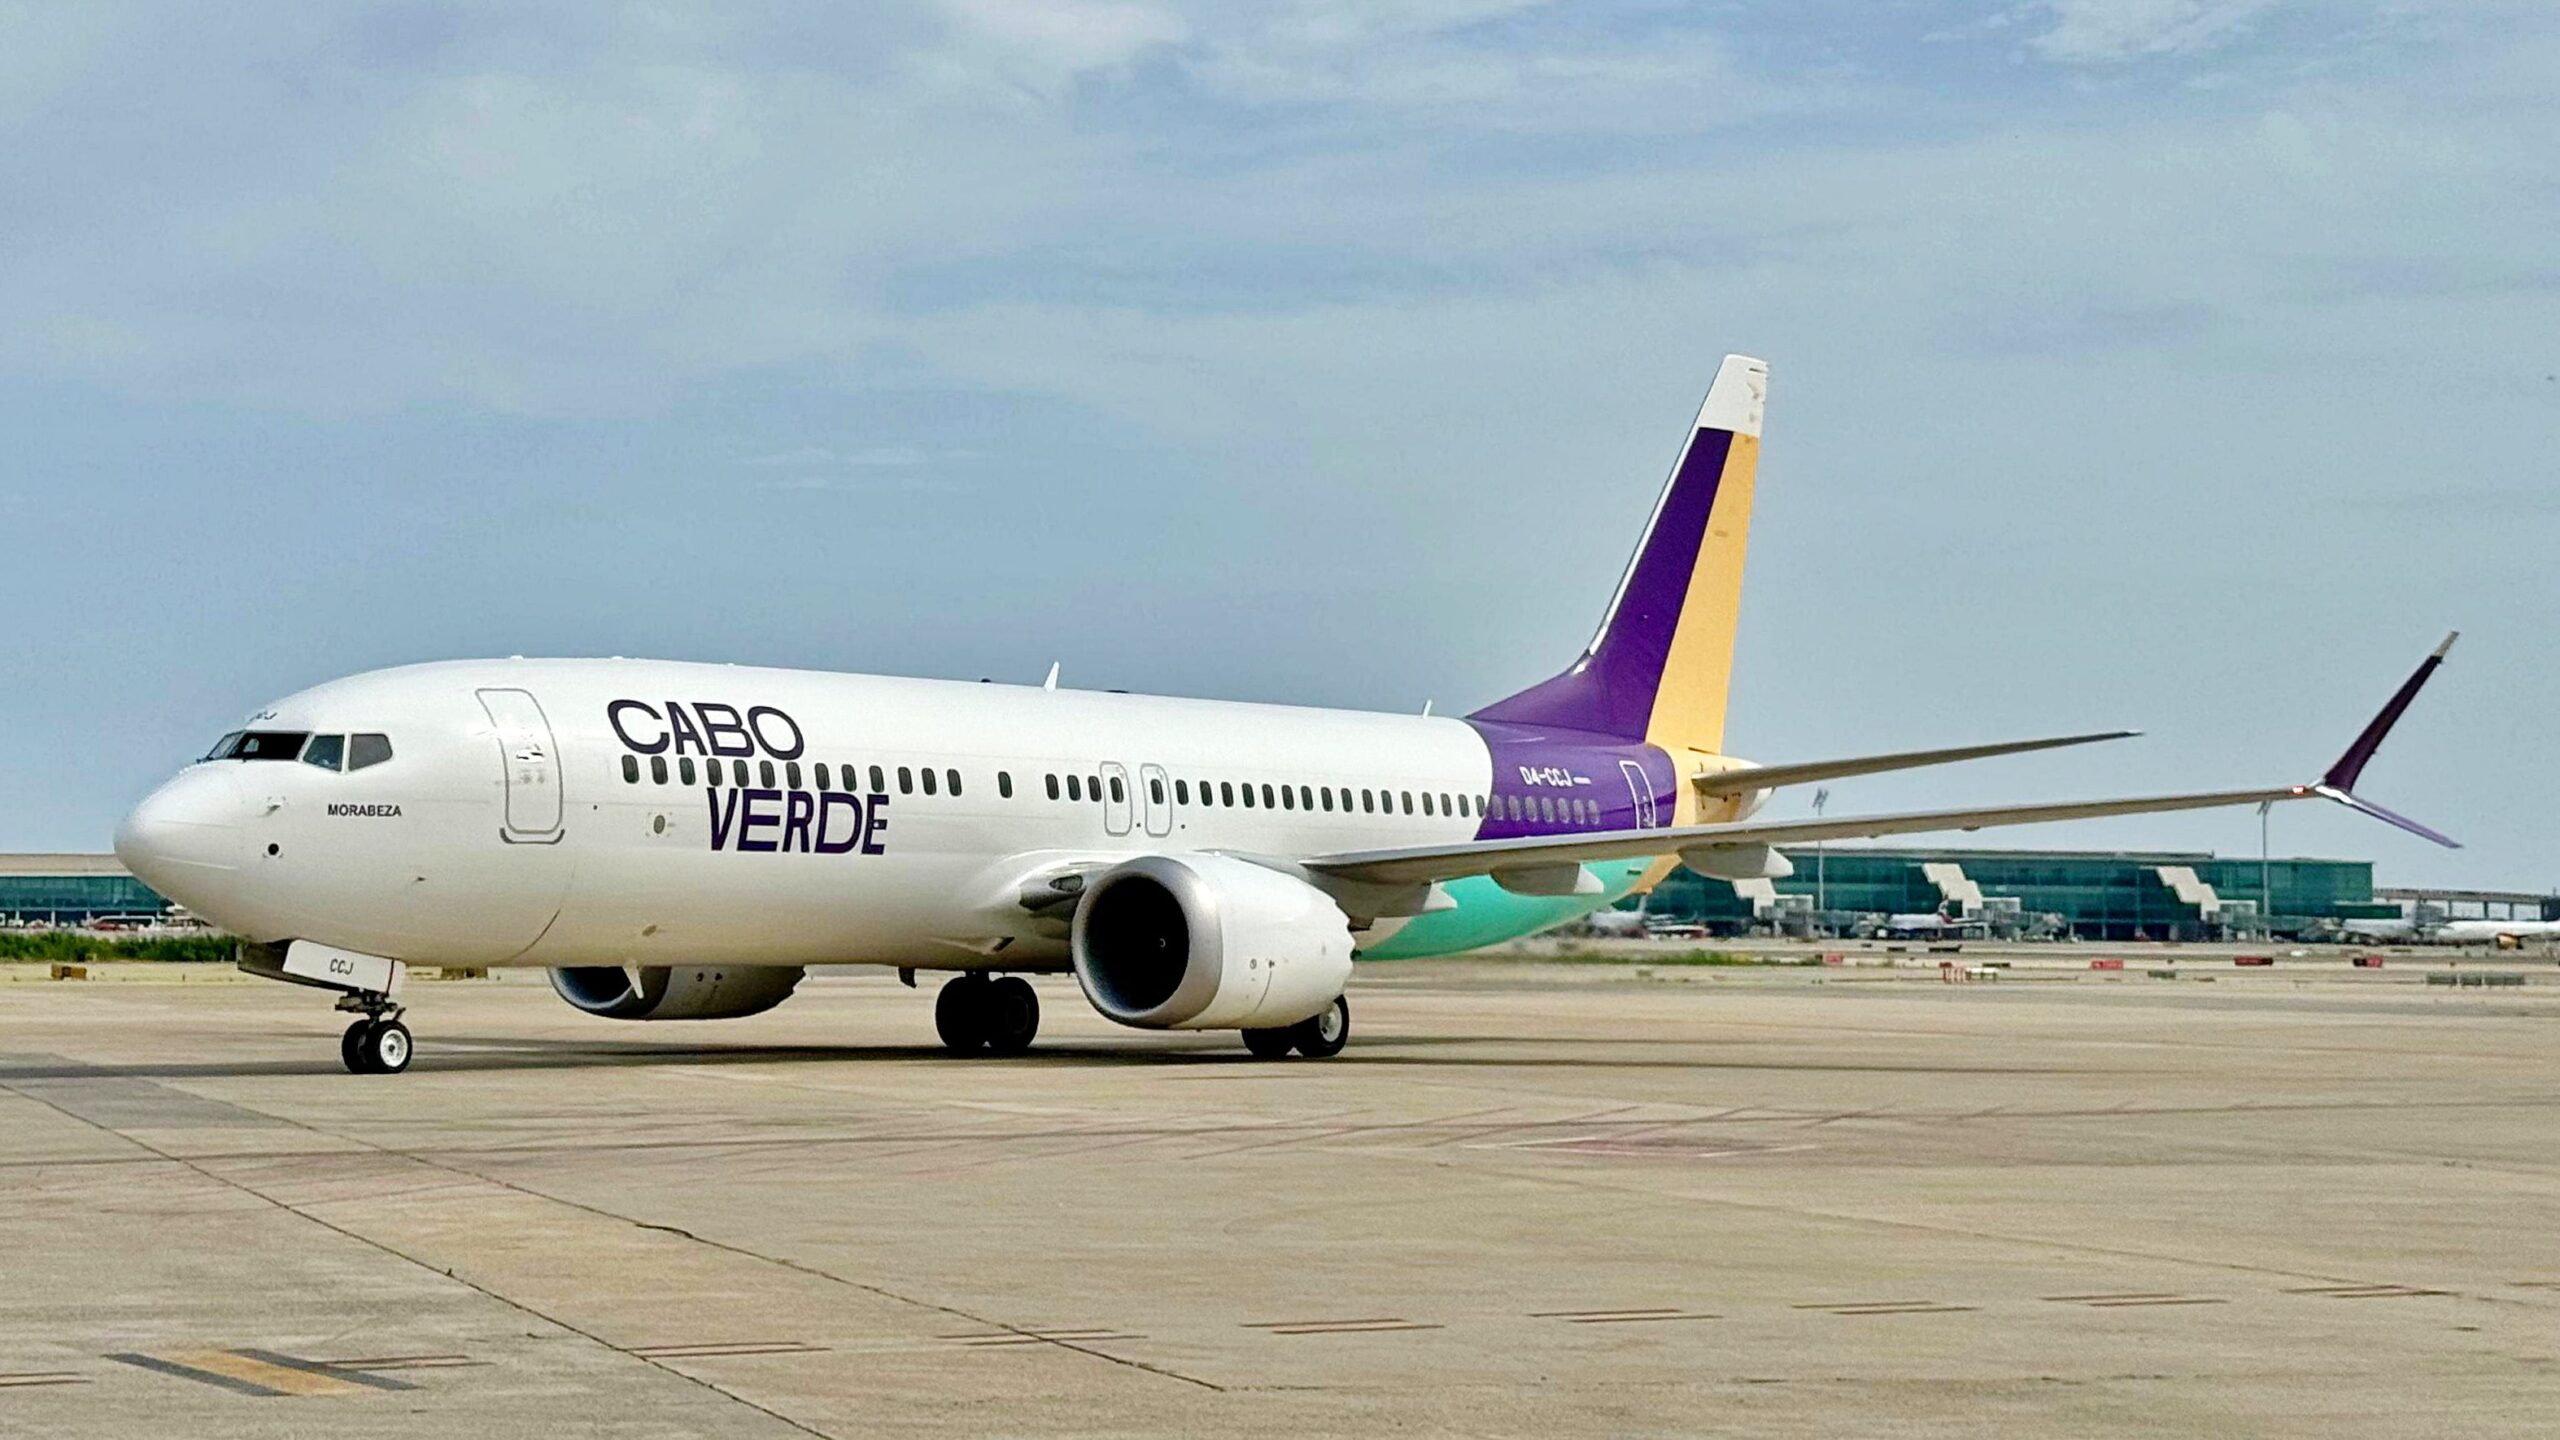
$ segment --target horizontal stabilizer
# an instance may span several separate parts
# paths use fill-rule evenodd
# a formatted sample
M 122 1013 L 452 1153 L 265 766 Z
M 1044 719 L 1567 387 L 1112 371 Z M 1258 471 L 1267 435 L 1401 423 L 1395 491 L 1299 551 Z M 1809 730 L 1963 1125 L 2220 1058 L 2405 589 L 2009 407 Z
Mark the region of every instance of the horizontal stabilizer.
M 1783 821 L 1761 821 L 1494 840 L 1338 854 L 1304 860 L 1306 869 L 1372 883 L 1413 884 L 1525 867 L 1654 857 L 1694 849 L 1747 845 L 1782 845 L 1938 831 L 1968 831 L 1994 827 L 2112 816 L 2249 805 L 2313 797 L 2313 786 L 2269 789 Z
M 2134 737 L 2141 732 L 2120 730 L 2049 738 L 1780 765 L 1754 766 L 1701 774 L 1692 779 L 1692 786 L 1705 796 L 1732 795 L 1802 783 L 1931 766 Z

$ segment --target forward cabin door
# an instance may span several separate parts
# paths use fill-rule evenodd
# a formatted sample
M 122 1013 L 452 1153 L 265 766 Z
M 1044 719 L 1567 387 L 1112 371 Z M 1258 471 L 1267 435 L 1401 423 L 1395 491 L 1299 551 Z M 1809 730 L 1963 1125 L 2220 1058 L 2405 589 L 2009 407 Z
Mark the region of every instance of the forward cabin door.
M 1164 767 L 1154 764 L 1145 764 L 1140 767 L 1139 777 L 1140 785 L 1139 799 L 1142 809 L 1144 830 L 1150 837 L 1163 837 L 1171 834 L 1174 824 L 1170 779 Z
M 557 753 L 547 718 L 531 693 L 520 689 L 481 689 L 477 696 L 493 722 L 502 760 L 505 789 L 505 821 L 502 837 L 512 843 L 549 844 L 561 839 L 563 810 Z
M 1628 784 L 1633 802 L 1634 828 L 1641 829 L 1657 828 L 1659 824 L 1655 792 L 1645 768 L 1636 761 L 1621 761 L 1620 766 Z
M 1131 832 L 1133 810 L 1128 771 L 1118 762 L 1104 762 L 1100 767 L 1104 785 L 1103 808 L 1106 832 L 1113 836 L 1125 836 Z

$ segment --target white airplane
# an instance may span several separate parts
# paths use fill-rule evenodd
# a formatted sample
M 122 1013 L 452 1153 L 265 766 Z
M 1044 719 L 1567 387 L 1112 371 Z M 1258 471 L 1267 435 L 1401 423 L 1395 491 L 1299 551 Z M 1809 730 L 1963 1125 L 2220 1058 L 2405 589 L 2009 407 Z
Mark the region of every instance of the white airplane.
M 1778 844 L 2329 797 L 2450 845 L 2350 793 L 2364 763 L 2446 651 L 2440 646 L 2320 781 L 2252 790 L 1807 820 L 1750 820 L 1777 786 L 2114 739 L 2123 731 L 1765 767 L 1722 753 L 1727 687 L 1764 406 L 1767 366 L 1740 355 L 1724 360 L 1594 639 L 1563 673 L 1461 720 L 1076 691 L 1033 687 L 617 659 L 517 659 L 421 664 L 338 679 L 267 705 L 141 803 L 119 829 L 115 850 L 140 878 L 240 937 L 244 970 L 339 992 L 350 1070 L 402 1071 L 413 1049 L 399 998 L 406 965 L 547 967 L 559 996 L 595 1016 L 654 1021 L 751 1015 L 784 1001 L 811 964 L 860 963 L 952 972 L 934 1012 L 951 1050 L 1012 1055 L 1031 1045 L 1040 1017 L 1026 974 L 1070 972 L 1103 1016 L 1140 1029 L 1236 1029 L 1256 1056 L 1331 1056 L 1347 1041 L 1352 961 L 1460 952 L 1562 925 L 1647 886 L 1680 862 L 1727 879 L 1787 874 Z
M 2502 920 L 2478 919 L 2445 920 L 2430 917 L 2426 919 L 2358 920 L 2340 921 L 2340 929 L 2348 938 L 2359 941 L 2454 945 L 2489 944 L 2512 949 L 2530 941 L 2560 938 L 2560 921 L 2506 919 Z

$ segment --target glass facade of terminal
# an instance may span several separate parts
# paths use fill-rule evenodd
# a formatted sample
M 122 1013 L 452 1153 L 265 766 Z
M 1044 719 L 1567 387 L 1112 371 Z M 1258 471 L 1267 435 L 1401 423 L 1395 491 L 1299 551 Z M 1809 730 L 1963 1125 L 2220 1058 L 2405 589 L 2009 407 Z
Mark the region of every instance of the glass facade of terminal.
M 105 916 L 153 916 L 168 911 L 170 903 L 138 879 L 121 874 L 0 874 L 0 922 L 77 925 Z
M 2108 940 L 2202 938 L 2214 928 L 2199 905 L 2183 899 L 2161 873 L 2162 867 L 2186 867 L 2225 904 L 2271 915 L 2278 932 L 2298 930 L 2310 921 L 2397 916 L 2399 907 L 2374 900 L 2371 862 L 2294 858 L 2257 859 L 2174 852 L 2074 852 L 1838 847 L 1784 849 L 1796 873 L 1774 883 L 1778 895 L 1817 902 L 1825 912 L 1889 915 L 1935 912 L 1948 897 L 1922 868 L 1927 863 L 1955 863 L 1985 898 L 2011 897 L 2025 914 L 2057 914 L 2068 934 Z M 1681 870 L 1664 880 L 1647 907 L 1654 915 L 1742 927 L 1753 918 L 1752 904 L 1730 884 Z

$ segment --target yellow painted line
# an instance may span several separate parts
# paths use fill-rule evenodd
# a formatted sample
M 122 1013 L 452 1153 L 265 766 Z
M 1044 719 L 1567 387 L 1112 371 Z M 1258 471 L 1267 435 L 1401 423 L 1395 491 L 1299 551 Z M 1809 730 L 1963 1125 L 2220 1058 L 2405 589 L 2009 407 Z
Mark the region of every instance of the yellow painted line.
M 366 1387 L 329 1375 L 274 1363 L 227 1350 L 205 1349 L 163 1352 L 153 1357 L 185 1368 L 221 1376 L 279 1394 L 305 1396 L 360 1394 Z

